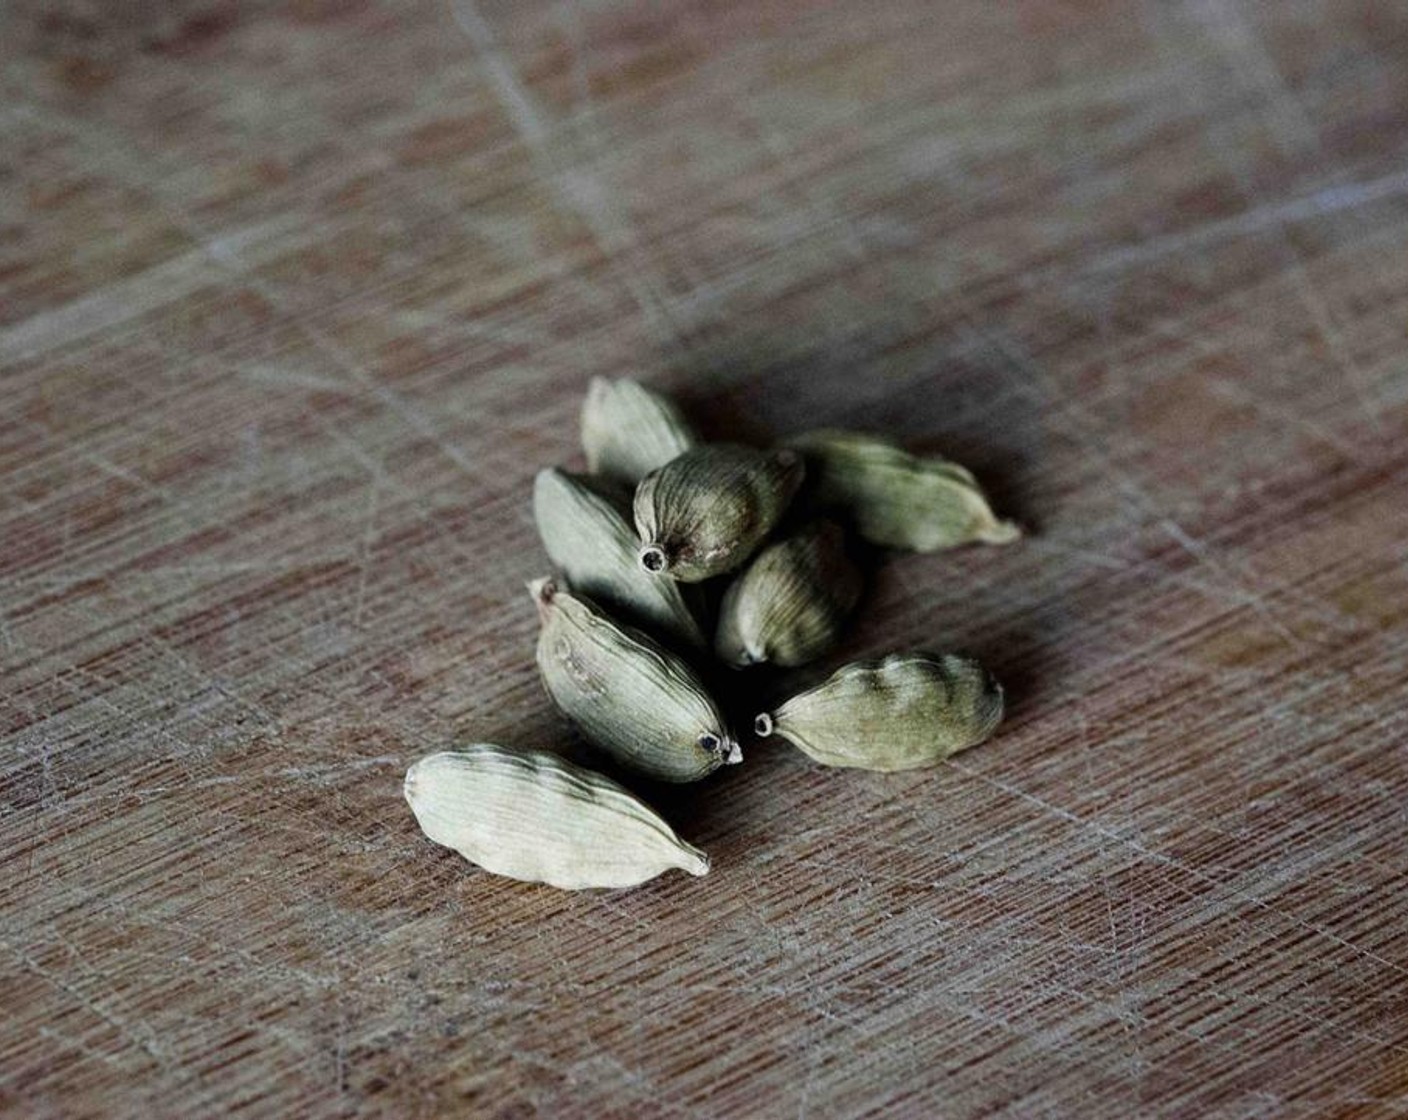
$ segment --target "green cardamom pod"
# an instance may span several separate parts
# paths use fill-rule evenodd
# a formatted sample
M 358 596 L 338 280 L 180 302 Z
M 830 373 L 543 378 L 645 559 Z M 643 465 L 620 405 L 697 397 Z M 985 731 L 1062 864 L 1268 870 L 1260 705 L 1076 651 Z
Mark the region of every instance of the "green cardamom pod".
M 609 380 L 598 377 L 591 380 L 581 415 L 581 437 L 590 472 L 618 479 L 633 486 L 644 476 L 699 443 L 694 430 L 671 399 L 630 379 Z
M 722 600 L 714 650 L 724 662 L 738 667 L 767 661 L 786 668 L 813 661 L 836 642 L 863 589 L 863 574 L 847 553 L 844 530 L 832 520 L 818 520 L 760 551 L 729 587 Z
M 821 684 L 790 699 L 774 712 L 759 714 L 754 724 L 758 736 L 781 735 L 811 758 L 825 765 L 883 771 L 899 771 L 934 765 L 954 754 L 986 740 L 1003 718 L 1003 689 L 975 659 L 961 654 L 906 653 L 844 666 Z
M 559 588 L 551 579 L 539 579 L 529 584 L 542 620 L 536 659 L 548 693 L 586 739 L 621 763 L 651 777 L 676 783 L 698 780 L 722 765 L 740 762 L 743 756 L 720 711 L 691 667 L 644 633 L 618 624 L 593 604 Z
M 933 551 L 975 541 L 993 544 L 1009 543 L 1022 535 L 1015 523 L 998 519 L 972 474 L 959 465 L 937 457 L 919 458 L 882 439 L 846 431 L 818 430 L 787 441 L 805 454 L 813 501 L 821 508 L 842 510 L 864 539 L 881 546 L 924 552 Z
M 490 744 L 475 744 L 461 751 L 439 753 L 423 758 L 407 770 L 403 792 L 423 832 L 434 842 L 450 848 L 489 872 L 528 882 L 542 882 L 562 889 L 621 888 L 636 886 L 674 867 L 702 877 L 710 864 L 705 853 L 680 840 L 667 823 L 631 793 L 608 778 L 541 751 L 512 752 Z
M 646 476 L 637 487 L 634 500 L 635 525 L 641 541 L 640 563 L 647 571 L 685 582 L 696 582 L 736 569 L 748 559 L 781 517 L 801 483 L 804 472 L 802 457 L 792 450 L 761 451 L 729 444 L 708 444 L 691 449 Z
M 629 519 L 628 495 L 618 497 L 598 481 L 551 468 L 540 471 L 535 480 L 533 502 L 535 521 L 548 556 L 565 575 L 571 589 L 623 614 L 649 631 L 695 649 L 706 648 L 707 641 L 685 595 L 694 589 L 643 571 L 637 562 L 638 543 Z

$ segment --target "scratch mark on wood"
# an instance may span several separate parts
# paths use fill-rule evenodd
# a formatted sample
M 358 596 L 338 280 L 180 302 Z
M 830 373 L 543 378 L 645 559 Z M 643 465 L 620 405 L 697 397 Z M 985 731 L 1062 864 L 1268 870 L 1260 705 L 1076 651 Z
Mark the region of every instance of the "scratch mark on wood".
M 362 625 L 362 618 L 369 570 L 371 565 L 371 551 L 375 533 L 377 512 L 380 495 L 380 485 L 374 478 L 369 488 L 369 494 L 363 532 L 358 557 L 358 580 L 353 613 L 353 625 L 359 629 Z
M 1354 944 L 1321 926 L 1277 909 L 1263 900 L 1239 888 L 1208 875 L 1197 867 L 1147 847 L 1099 824 L 1081 817 L 1024 790 L 1015 784 L 994 779 L 952 758 L 947 764 L 969 777 L 1000 789 L 1074 825 L 1080 829 L 1111 840 L 1154 862 L 1175 868 L 1209 885 L 1228 890 L 1235 896 L 1291 924 L 1309 931 L 1360 956 L 1367 958 L 1397 974 L 1408 976 L 1408 969 L 1373 951 Z
M 501 101 L 554 191 L 584 220 L 609 260 L 619 253 L 629 257 L 629 266 L 620 271 L 621 279 L 647 320 L 662 340 L 680 347 L 681 337 L 663 282 L 651 274 L 645 250 L 637 243 L 622 213 L 588 169 L 563 164 L 555 153 L 554 140 L 530 94 L 519 79 L 473 0 L 449 0 L 454 20 L 470 40 Z

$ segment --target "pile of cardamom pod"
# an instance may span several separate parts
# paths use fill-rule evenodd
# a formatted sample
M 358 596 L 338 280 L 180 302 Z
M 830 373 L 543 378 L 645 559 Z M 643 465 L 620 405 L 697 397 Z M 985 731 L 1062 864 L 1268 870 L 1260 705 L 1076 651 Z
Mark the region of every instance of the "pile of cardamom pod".
M 813 431 L 772 450 L 701 441 L 673 401 L 632 381 L 595 379 L 590 387 L 580 422 L 588 474 L 545 468 L 534 481 L 534 516 L 545 550 L 560 574 L 528 585 L 542 622 L 536 656 L 546 691 L 588 742 L 622 766 L 659 781 L 692 782 L 742 758 L 741 747 L 699 670 L 710 653 L 729 666 L 800 666 L 815 661 L 836 643 L 864 587 L 850 534 L 881 548 L 931 551 L 972 542 L 1006 543 L 1021 535 L 1014 524 L 997 519 L 971 473 L 950 461 L 918 458 L 878 438 L 841 431 Z M 634 887 L 673 867 L 703 876 L 710 862 L 640 799 L 611 779 L 551 754 L 478 744 L 421 759 L 406 773 L 404 793 L 425 835 L 492 873 L 569 889 Z M 821 765 L 889 771 L 929 766 L 990 737 L 1003 715 L 1003 689 L 980 664 L 967 655 L 904 652 L 848 665 L 753 721 L 757 737 L 780 736 Z M 727 580 L 721 599 L 708 593 Z

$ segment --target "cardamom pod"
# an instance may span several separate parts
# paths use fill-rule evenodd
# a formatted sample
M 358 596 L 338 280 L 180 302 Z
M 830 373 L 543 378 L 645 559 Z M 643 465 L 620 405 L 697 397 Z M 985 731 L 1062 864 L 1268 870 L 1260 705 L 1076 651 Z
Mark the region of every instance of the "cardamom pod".
M 475 744 L 461 751 L 436 753 L 411 765 L 404 780 L 404 794 L 423 832 L 435 843 L 449 847 L 488 872 L 528 882 L 540 882 L 565 889 L 634 887 L 674 867 L 699 877 L 707 873 L 710 863 L 705 853 L 679 839 L 669 825 L 641 801 L 612 780 L 542 751 L 512 752 L 491 744 Z
M 919 458 L 882 439 L 846 431 L 820 429 L 787 441 L 805 454 L 813 501 L 821 508 L 843 510 L 863 538 L 877 545 L 923 552 L 938 550 L 976 541 L 993 544 L 1009 543 L 1022 535 L 1015 523 L 998 519 L 972 474 L 961 466 L 938 457 Z
M 554 468 L 541 470 L 535 480 L 533 502 L 536 525 L 549 558 L 565 574 L 571 589 L 620 612 L 652 632 L 696 649 L 707 647 L 707 641 L 684 595 L 692 589 L 643 571 L 636 561 L 637 540 L 628 518 L 628 498 L 619 499 L 602 483 Z
M 754 730 L 763 737 L 778 733 L 811 758 L 825 765 L 883 771 L 898 771 L 934 765 L 957 752 L 987 740 L 1003 715 L 1003 689 L 975 659 L 962 654 L 907 653 L 846 665 L 821 684 L 790 699 L 774 712 L 757 716 Z
M 783 514 L 802 481 L 804 468 L 801 456 L 793 450 L 760 451 L 730 444 L 711 444 L 692 448 L 642 479 L 635 492 L 634 507 L 635 523 L 642 545 L 639 555 L 641 566 L 651 573 L 662 573 L 682 582 L 697 582 L 737 568 L 749 558 Z
M 738 667 L 767 661 L 783 667 L 806 664 L 834 644 L 863 589 L 863 576 L 847 554 L 844 531 L 832 520 L 818 520 L 779 542 L 766 546 L 729 587 L 722 600 L 714 650 L 723 661 Z
M 590 472 L 618 479 L 633 486 L 645 475 L 697 444 L 698 440 L 692 427 L 671 399 L 630 379 L 609 380 L 598 377 L 591 380 L 581 415 L 581 437 Z
M 585 738 L 624 765 L 661 780 L 679 782 L 698 780 L 722 765 L 740 762 L 742 755 L 719 710 L 691 666 L 640 631 L 619 625 L 602 611 L 544 578 L 529 583 L 542 622 L 536 658 L 547 691 L 565 714 L 576 723 Z

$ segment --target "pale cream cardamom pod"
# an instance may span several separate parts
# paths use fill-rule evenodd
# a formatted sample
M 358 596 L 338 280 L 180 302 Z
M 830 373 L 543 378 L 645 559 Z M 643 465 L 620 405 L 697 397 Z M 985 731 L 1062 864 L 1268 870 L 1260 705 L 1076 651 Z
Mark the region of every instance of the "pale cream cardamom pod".
M 638 542 L 629 520 L 629 496 L 617 497 L 606 484 L 553 468 L 540 471 L 535 480 L 533 502 L 535 521 L 548 556 L 565 575 L 571 589 L 621 613 L 653 633 L 697 649 L 708 644 L 685 595 L 694 589 L 643 571 L 637 562 Z
M 649 472 L 663 465 L 698 443 L 694 430 L 671 399 L 630 379 L 609 380 L 598 377 L 591 380 L 581 415 L 581 437 L 590 472 L 617 479 L 632 486 Z
M 698 780 L 722 765 L 741 762 L 742 754 L 722 715 L 697 674 L 686 662 L 640 631 L 620 625 L 588 601 L 558 587 L 553 580 L 539 579 L 529 584 L 542 620 L 536 658 L 547 692 L 588 741 L 624 765 L 662 781 L 683 782 Z
M 728 588 L 722 600 L 714 650 L 724 662 L 736 666 L 767 662 L 786 667 L 801 665 L 817 658 L 836 642 L 863 589 L 863 574 L 847 553 L 844 530 L 832 520 L 819 520 L 764 548 Z
M 760 451 L 730 444 L 708 444 L 687 451 L 641 480 L 634 498 L 635 525 L 641 541 L 640 564 L 648 571 L 686 582 L 696 582 L 736 569 L 750 557 L 782 516 L 801 483 L 805 471 L 801 455 L 791 450 Z
M 702 877 L 710 865 L 705 853 L 679 839 L 667 823 L 635 796 L 608 778 L 544 752 L 515 752 L 490 744 L 476 744 L 460 751 L 438 753 L 417 761 L 406 773 L 403 792 L 422 830 L 433 842 L 449 847 L 488 872 L 528 882 L 540 882 L 565 889 L 634 887 L 674 867 Z
M 923 552 L 933 551 L 976 541 L 992 544 L 1009 543 L 1022 535 L 1016 524 L 997 518 L 972 474 L 959 465 L 937 457 L 920 458 L 882 439 L 852 432 L 822 429 L 787 441 L 806 455 L 811 500 L 820 508 L 843 511 L 863 538 L 877 545 Z
M 825 765 L 883 771 L 899 771 L 934 765 L 989 738 L 1003 716 L 1003 689 L 975 659 L 963 654 L 906 653 L 844 666 L 820 685 L 791 698 L 774 712 L 759 714 L 754 725 L 759 736 L 779 734 L 814 760 Z

